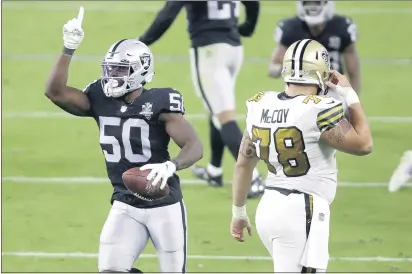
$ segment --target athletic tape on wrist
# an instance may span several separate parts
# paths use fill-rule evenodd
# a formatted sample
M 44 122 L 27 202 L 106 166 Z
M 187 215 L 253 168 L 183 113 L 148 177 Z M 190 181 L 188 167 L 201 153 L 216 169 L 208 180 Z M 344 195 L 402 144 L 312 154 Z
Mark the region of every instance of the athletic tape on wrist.
M 232 207 L 232 214 L 234 218 L 241 219 L 245 219 L 247 218 L 246 205 L 240 206 L 241 207 L 234 205 Z
M 353 105 L 351 104 L 359 103 L 360 101 L 358 96 L 354 89 L 350 87 L 342 87 L 338 85 L 337 85 L 336 89 L 343 95 L 346 102 L 348 106 Z

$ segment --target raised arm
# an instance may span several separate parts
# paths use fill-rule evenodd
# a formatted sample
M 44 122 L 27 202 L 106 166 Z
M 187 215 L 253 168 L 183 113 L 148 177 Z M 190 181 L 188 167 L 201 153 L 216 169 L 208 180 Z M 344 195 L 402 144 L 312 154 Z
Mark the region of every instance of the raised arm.
M 373 141 L 369 125 L 365 114 L 356 92 L 353 90 L 345 76 L 336 71 L 332 71 L 332 75 L 336 79 L 337 83 L 336 85 L 330 82 L 326 83 L 329 87 L 334 88 L 336 92 L 340 92 L 347 102 L 349 109 L 350 120 L 342 119 L 338 124 L 332 126 L 321 134 L 321 140 L 338 150 L 347 153 L 360 156 L 366 155 L 372 152 L 373 146 Z M 337 113 L 334 109 L 333 113 Z
M 69 113 L 79 116 L 88 116 L 90 112 L 90 103 L 86 94 L 80 90 L 69 86 L 67 84 L 69 70 L 69 66 L 73 55 L 76 49 L 80 44 L 84 36 L 84 33 L 81 26 L 84 12 L 81 6 L 78 17 L 71 20 L 63 26 L 64 47 L 46 82 L 45 89 L 45 94 L 53 103 Z

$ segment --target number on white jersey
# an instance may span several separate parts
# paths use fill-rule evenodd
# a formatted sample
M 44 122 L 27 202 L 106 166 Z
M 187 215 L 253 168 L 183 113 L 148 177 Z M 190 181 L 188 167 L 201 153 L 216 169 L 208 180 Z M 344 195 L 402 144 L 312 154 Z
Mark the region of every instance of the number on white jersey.
M 278 161 L 283 167 L 284 174 L 288 177 L 296 177 L 306 175 L 311 167 L 305 149 L 305 145 L 303 139 L 302 131 L 295 127 L 279 127 L 273 134 L 273 141 L 272 139 L 271 128 L 264 128 L 253 126 L 252 131 L 252 141 L 259 144 L 259 148 L 258 155 L 266 164 L 270 172 L 276 174 L 276 169 L 269 161 L 270 146 L 273 142 L 275 149 L 278 154 Z

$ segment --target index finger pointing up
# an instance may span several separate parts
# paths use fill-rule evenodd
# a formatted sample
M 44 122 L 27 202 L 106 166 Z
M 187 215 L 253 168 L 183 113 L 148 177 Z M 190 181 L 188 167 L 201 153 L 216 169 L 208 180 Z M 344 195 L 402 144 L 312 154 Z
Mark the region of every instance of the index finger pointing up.
M 81 26 L 83 20 L 84 14 L 84 8 L 82 5 L 79 10 L 78 16 L 77 18 L 79 21 Z

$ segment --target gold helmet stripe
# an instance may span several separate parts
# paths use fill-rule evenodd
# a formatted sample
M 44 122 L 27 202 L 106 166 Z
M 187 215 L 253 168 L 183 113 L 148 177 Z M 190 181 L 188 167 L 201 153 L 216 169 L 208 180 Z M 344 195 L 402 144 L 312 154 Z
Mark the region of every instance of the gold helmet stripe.
M 294 49 L 294 56 L 292 56 L 292 59 L 295 61 L 292 61 L 292 66 L 294 62 L 295 67 L 293 75 L 293 77 L 300 77 L 300 71 L 302 70 L 303 66 L 303 58 L 305 50 L 309 43 L 314 40 L 308 39 L 303 39 L 305 40 L 301 40 L 295 47 L 296 51 L 296 53 Z

